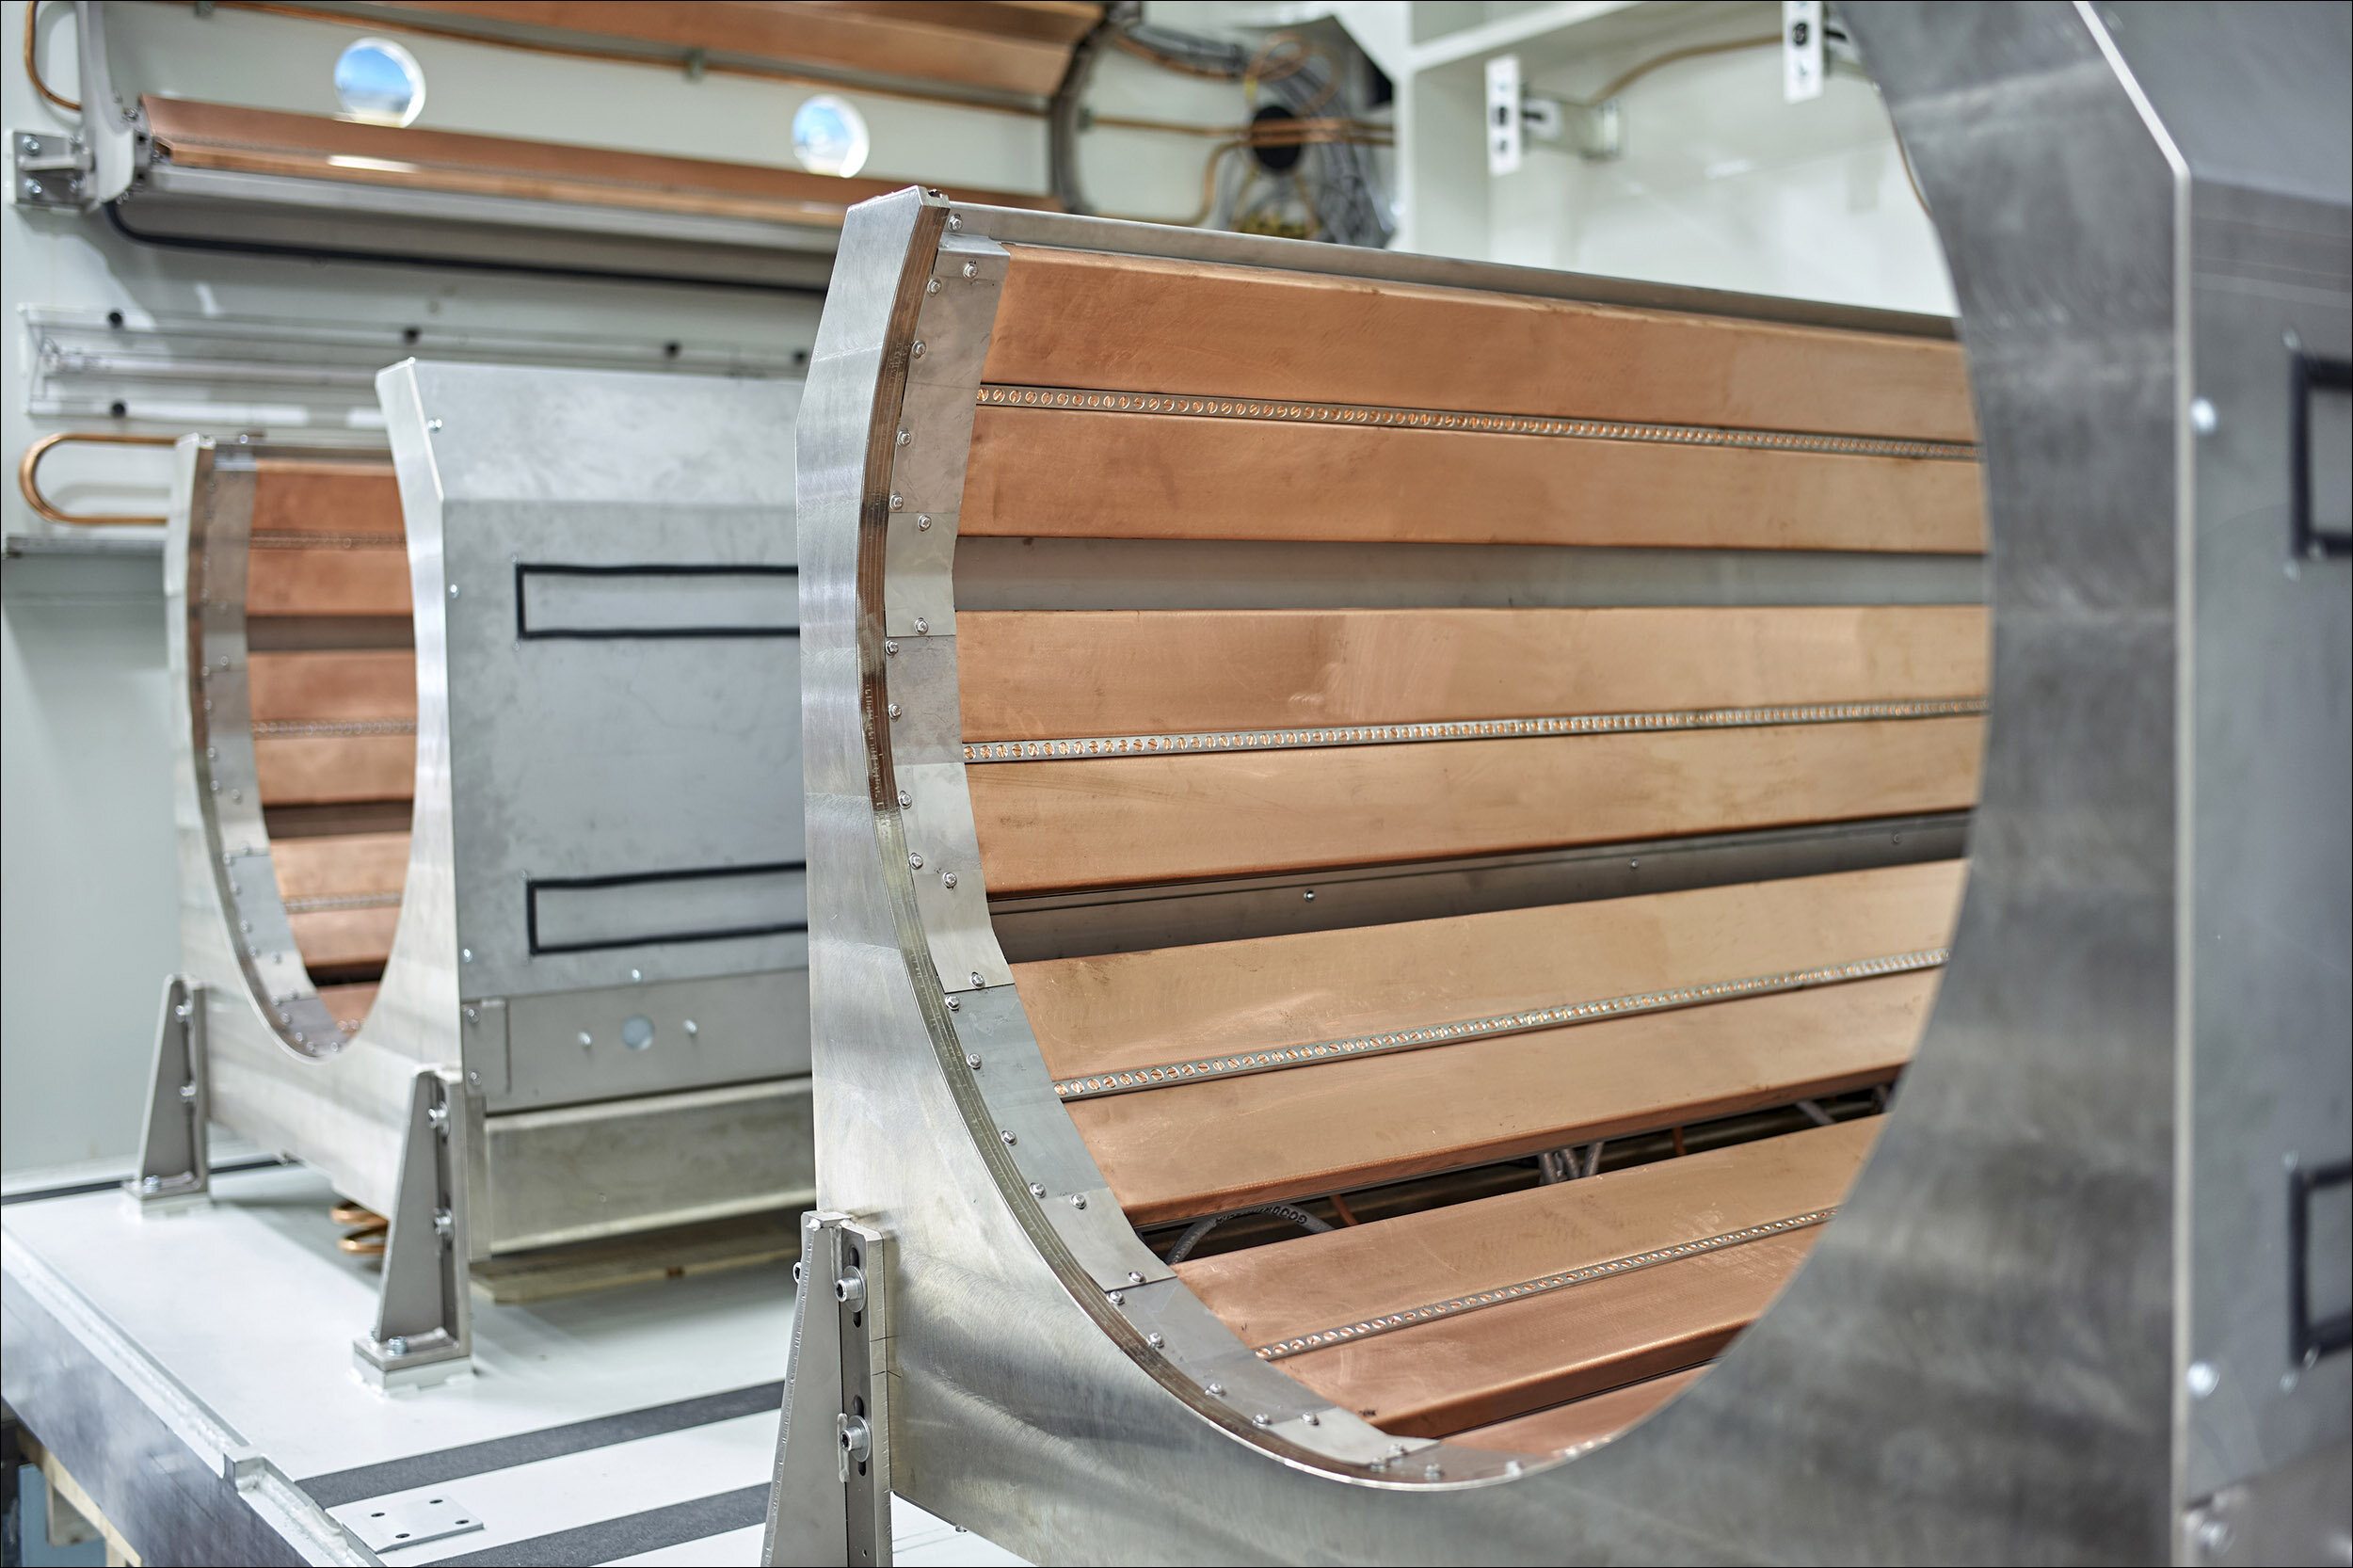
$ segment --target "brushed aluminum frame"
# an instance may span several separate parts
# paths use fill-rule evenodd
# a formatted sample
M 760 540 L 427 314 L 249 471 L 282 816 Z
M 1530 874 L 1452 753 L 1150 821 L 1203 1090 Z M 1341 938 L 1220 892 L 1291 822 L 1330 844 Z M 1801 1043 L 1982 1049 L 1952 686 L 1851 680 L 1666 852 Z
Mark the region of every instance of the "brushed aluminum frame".
M 804 936 L 794 932 L 534 952 L 525 930 L 529 878 L 789 861 L 800 857 L 796 661 L 790 635 L 526 640 L 517 634 L 518 559 L 792 571 L 795 549 L 787 443 L 800 388 L 783 381 L 405 363 L 380 377 L 408 531 L 420 700 L 410 856 L 392 948 L 372 1012 L 348 1039 L 316 996 L 278 892 L 260 801 L 248 690 L 244 575 L 256 462 L 292 449 L 184 439 L 166 549 L 175 760 L 184 972 L 201 1014 L 202 1087 L 215 1120 L 324 1170 L 349 1198 L 400 1222 L 421 1081 L 449 1085 L 440 1128 L 455 1166 L 441 1229 L 458 1268 L 494 1254 L 806 1203 L 811 1192 Z M 640 1013 L 659 1023 L 653 1048 L 627 1048 L 623 1022 Z
M 2179 1249 L 2211 1226 L 2208 1167 L 2280 1169 L 2269 1128 L 2207 1127 L 2204 1083 L 2227 1064 L 2265 1104 L 2294 1105 L 2312 1161 L 2345 1135 L 2342 1064 L 2313 1079 L 2313 1043 L 2347 1037 L 2343 812 L 2297 888 L 2306 941 L 2253 944 L 2246 973 L 2296 998 L 2265 1031 L 2294 1048 L 2269 1053 L 2187 1026 L 2196 901 L 2185 867 L 2232 834 L 2263 840 L 2272 857 L 2233 883 L 2241 900 L 2279 880 L 2279 826 L 2182 805 L 2224 752 L 2194 738 L 2236 714 L 2238 764 L 2294 804 L 2319 798 L 2313 760 L 2344 744 L 2343 608 L 2265 604 L 2313 643 L 2284 697 L 2249 701 L 2248 662 L 2190 664 L 2201 535 L 2274 506 L 2284 466 L 2201 466 L 2185 366 L 2192 269 L 2171 260 L 2192 181 L 2166 142 L 2167 113 L 2204 118 L 2245 167 L 2343 110 L 2310 72 L 2265 67 L 2343 57 L 2342 25 L 2317 9 L 2115 8 L 2178 69 L 2155 104 L 2089 8 L 1856 6 L 1849 14 L 1939 224 L 1958 283 L 1988 469 L 1995 650 L 1985 778 L 1954 956 L 1908 1081 L 1854 1190 L 1783 1296 L 1701 1382 L 1629 1433 L 1555 1463 L 1385 1440 L 1263 1364 L 1239 1365 L 1236 1340 L 1136 1242 L 1058 1105 L 988 923 L 937 889 L 984 899 L 959 773 L 952 634 L 914 631 L 892 573 L 945 574 L 937 551 L 902 552 L 908 513 L 952 519 L 954 387 L 976 383 L 999 244 L 1059 246 L 1928 334 L 1950 328 L 1811 306 L 1264 239 L 966 207 L 911 190 L 853 209 L 819 335 L 798 440 L 820 1204 L 891 1238 L 891 1484 L 911 1500 L 1037 1560 L 2144 1560 L 2229 1557 L 2251 1498 L 2284 1499 L 2260 1537 L 2322 1549 L 2344 1523 L 2305 1481 L 2187 1495 L 2184 1349 L 2217 1300 L 2268 1323 L 2277 1280 L 2239 1280 Z M 2258 1457 L 2284 1477 L 2345 1441 L 2343 1356 L 2300 1372 L 2317 1395 Z M 789 1429 L 769 1560 L 839 1560 L 829 1489 L 794 1471 Z M 2344 197 L 2304 196 L 2303 305 L 2341 312 Z M 2235 235 L 2250 277 L 2281 248 L 2250 225 Z

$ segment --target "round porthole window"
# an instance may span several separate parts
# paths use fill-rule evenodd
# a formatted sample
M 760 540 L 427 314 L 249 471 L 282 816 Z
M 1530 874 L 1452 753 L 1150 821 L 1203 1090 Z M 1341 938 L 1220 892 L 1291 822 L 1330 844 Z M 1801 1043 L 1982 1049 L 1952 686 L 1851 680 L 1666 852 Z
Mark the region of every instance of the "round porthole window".
M 337 59 L 332 81 L 345 118 L 368 123 L 397 126 L 412 124 L 423 108 L 426 89 L 423 72 L 412 56 L 401 44 L 373 37 L 350 44 Z
M 793 154 L 804 168 L 814 173 L 845 177 L 856 175 L 870 152 L 870 136 L 863 117 L 851 104 L 826 93 L 806 101 L 795 113 L 792 125 Z

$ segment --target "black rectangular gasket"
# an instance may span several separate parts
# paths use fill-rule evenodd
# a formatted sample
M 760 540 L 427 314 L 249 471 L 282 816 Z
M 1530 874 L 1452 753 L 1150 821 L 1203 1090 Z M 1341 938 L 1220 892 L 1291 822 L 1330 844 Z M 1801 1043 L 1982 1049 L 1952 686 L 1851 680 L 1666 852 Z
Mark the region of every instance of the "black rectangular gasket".
M 2311 393 L 2315 388 L 2353 392 L 2353 360 L 2310 355 L 2299 347 L 2290 350 L 2291 386 L 2290 414 L 2291 559 L 2318 559 L 2353 553 L 2353 534 L 2322 533 L 2313 528 L 2312 483 Z
M 643 577 L 771 576 L 798 578 L 797 567 L 759 564 L 633 564 L 600 566 L 517 561 L 514 566 L 517 640 L 603 640 L 635 638 L 799 638 L 799 627 L 712 626 L 708 627 L 582 629 L 535 629 L 528 624 L 524 583 L 529 576 Z
M 542 944 L 538 936 L 536 902 L 540 890 L 583 890 L 713 878 L 806 872 L 806 862 L 798 861 L 741 866 L 673 870 L 572 878 L 530 878 L 525 881 L 528 954 L 536 956 L 799 933 L 808 931 L 807 920 L 671 934 L 649 935 L 588 942 Z
M 2314 1192 L 2353 1182 L 2353 1161 L 2341 1160 L 2314 1168 L 2292 1167 L 2289 1173 L 2289 1262 L 2290 1349 L 2292 1366 L 2309 1366 L 2320 1357 L 2353 1346 L 2353 1307 L 2315 1322 L 2310 1317 L 2310 1207 Z

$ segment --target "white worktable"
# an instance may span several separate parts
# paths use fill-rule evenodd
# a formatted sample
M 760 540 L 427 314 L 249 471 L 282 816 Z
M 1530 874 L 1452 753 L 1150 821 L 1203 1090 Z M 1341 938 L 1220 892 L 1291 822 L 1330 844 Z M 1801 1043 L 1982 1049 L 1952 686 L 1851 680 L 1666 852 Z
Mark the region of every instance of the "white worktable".
M 376 1274 L 338 1250 L 325 1179 L 296 1165 L 216 1174 L 212 1205 L 182 1215 L 145 1218 L 117 1191 L 12 1198 L 0 1214 L 0 1305 L 6 1305 L 6 1394 L 18 1414 L 138 1548 L 141 1523 L 164 1548 L 150 1562 L 206 1552 L 246 1554 L 284 1544 L 286 1560 L 424 1564 L 754 1563 L 758 1555 L 792 1312 L 790 1266 L 779 1263 L 517 1306 L 473 1299 L 473 1373 L 424 1390 L 381 1393 L 355 1375 L 351 1341 L 373 1321 Z M 897 1500 L 894 1555 L 905 1564 L 1017 1563 L 1019 1560 Z M 464 1532 L 370 1554 L 342 1524 L 407 1514 L 431 1497 L 436 1517 L 470 1520 Z

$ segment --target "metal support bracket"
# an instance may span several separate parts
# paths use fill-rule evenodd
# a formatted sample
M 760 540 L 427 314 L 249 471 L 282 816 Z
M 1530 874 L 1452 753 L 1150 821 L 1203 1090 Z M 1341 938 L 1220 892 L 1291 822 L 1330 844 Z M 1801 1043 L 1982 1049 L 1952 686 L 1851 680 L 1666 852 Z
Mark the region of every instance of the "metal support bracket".
M 60 133 L 9 132 L 14 200 L 24 206 L 79 209 L 83 203 L 83 187 L 92 166 L 91 154 L 80 139 Z
M 462 1148 L 467 1099 L 455 1070 L 424 1069 L 416 1074 L 384 1261 L 377 1317 L 374 1334 L 354 1340 L 355 1362 L 363 1378 L 381 1388 L 424 1386 L 470 1369 L 471 1334 L 465 1237 L 465 1181 Z
M 811 1212 L 803 1217 L 803 1256 L 795 1268 L 797 1293 L 776 1478 L 771 1494 L 761 1562 L 877 1568 L 891 1562 L 888 1252 L 885 1235 L 838 1213 Z
M 137 1173 L 124 1186 L 145 1214 L 194 1207 L 209 1199 L 208 1096 L 205 1059 L 204 987 L 186 976 L 168 977 L 161 1004 Z

